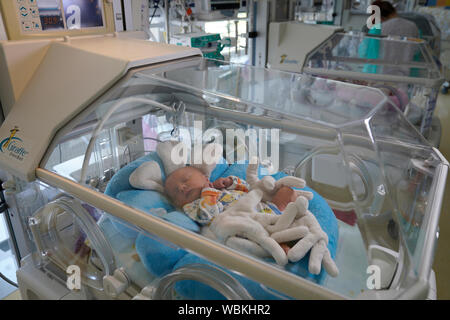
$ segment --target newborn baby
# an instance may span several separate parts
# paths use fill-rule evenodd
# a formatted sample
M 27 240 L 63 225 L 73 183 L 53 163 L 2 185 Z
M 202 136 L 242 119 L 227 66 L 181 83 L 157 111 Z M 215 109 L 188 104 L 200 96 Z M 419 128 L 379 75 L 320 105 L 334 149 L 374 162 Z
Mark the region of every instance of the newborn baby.
M 224 178 L 220 178 L 212 182 L 201 171 L 196 168 L 187 166 L 176 170 L 169 175 L 165 182 L 165 189 L 166 193 L 177 207 L 182 208 L 185 213 L 192 219 L 202 225 L 208 225 L 214 217 L 222 212 L 235 202 L 247 192 L 249 187 L 247 182 L 235 176 L 231 176 Z M 257 209 L 260 212 L 281 214 L 289 203 L 295 201 L 298 196 L 292 188 L 283 186 L 276 193 L 270 202 L 259 202 Z

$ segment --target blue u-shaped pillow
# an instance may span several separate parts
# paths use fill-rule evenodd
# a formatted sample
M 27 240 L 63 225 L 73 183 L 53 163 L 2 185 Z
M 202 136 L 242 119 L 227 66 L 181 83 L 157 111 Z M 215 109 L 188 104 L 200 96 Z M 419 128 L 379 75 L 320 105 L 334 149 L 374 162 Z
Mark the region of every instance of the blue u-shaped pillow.
M 153 209 L 158 208 L 164 208 L 168 213 L 162 216 L 163 219 L 196 233 L 200 231 L 199 225 L 181 212 L 175 210 L 166 197 L 155 191 L 134 189 L 128 181 L 130 174 L 145 161 L 156 161 L 162 169 L 162 177 L 164 182 L 165 177 L 163 164 L 156 153 L 152 152 L 120 169 L 113 177 L 106 188 L 105 193 L 127 204 L 150 214 L 154 214 Z M 165 241 L 141 232 L 129 224 L 111 217 L 111 221 L 114 227 L 124 236 L 135 239 L 136 250 L 147 270 L 153 275 L 160 277 L 170 273 L 181 267 L 194 263 L 214 264 L 183 249 L 175 246 Z M 338 239 L 338 227 L 336 217 L 327 203 L 318 193 L 306 186 L 303 190 L 313 191 L 314 197 L 309 203 L 309 210 L 314 214 L 322 228 L 329 238 L 328 247 L 334 260 L 335 257 Z M 224 297 L 213 289 L 197 281 L 180 281 L 176 286 L 176 290 L 182 297 L 190 299 L 223 299 Z M 272 292 L 263 286 L 241 275 L 232 274 L 248 291 L 256 299 L 280 299 L 281 294 Z M 298 262 L 286 264 L 285 269 L 321 285 L 325 279 L 327 273 L 322 269 L 321 274 L 315 275 L 308 272 L 309 253 Z M 213 171 L 209 180 L 213 181 L 220 177 L 226 177 L 232 175 L 237 176 L 245 180 L 248 163 L 227 165 L 223 160 Z M 277 180 L 287 175 L 281 172 L 271 175 Z M 265 175 L 265 169 L 260 167 L 258 173 L 260 178 Z M 230 272 L 225 269 L 217 266 L 226 272 Z

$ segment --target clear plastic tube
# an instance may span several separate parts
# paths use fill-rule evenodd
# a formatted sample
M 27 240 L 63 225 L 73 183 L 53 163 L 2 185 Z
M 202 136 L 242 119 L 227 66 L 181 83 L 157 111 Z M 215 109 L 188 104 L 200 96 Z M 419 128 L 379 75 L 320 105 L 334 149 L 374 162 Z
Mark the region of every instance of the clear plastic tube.
M 159 280 L 158 285 L 154 293 L 153 298 L 155 300 L 173 300 L 173 287 L 178 281 L 187 280 L 194 280 L 205 284 L 216 290 L 229 300 L 253 300 L 253 298 L 243 286 L 234 278 L 219 268 L 209 265 L 194 263 L 195 264 L 190 264 L 178 269 L 172 273 Z
M 149 104 L 167 111 L 173 112 L 173 109 L 165 105 L 155 101 L 148 99 L 136 97 L 129 97 L 120 100 L 113 105 L 103 117 L 94 130 L 94 131 L 88 145 L 83 162 L 82 168 L 81 169 L 80 180 L 79 182 L 84 184 L 86 179 L 87 169 L 88 169 L 92 151 L 94 147 L 97 138 L 105 123 L 117 109 L 126 104 L 132 102 Z

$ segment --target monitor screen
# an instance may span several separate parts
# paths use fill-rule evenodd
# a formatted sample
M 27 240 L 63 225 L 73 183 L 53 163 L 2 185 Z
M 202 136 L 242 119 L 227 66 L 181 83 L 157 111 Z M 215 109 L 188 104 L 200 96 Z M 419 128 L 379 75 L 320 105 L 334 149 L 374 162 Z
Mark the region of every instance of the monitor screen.
M 53 31 L 76 30 L 88 28 L 100 28 L 104 27 L 104 16 L 102 0 L 15 0 L 22 33 L 39 33 L 49 31 Z

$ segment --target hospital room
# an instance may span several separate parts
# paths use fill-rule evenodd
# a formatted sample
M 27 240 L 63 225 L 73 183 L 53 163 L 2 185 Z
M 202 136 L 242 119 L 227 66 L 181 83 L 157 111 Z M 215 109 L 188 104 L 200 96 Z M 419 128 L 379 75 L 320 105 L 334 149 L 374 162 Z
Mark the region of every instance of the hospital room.
M 450 300 L 450 177 L 450 0 L 1 0 L 0 13 L 0 303 L 24 300 L 85 300 L 132 301 L 171 300 L 169 314 L 207 317 L 245 314 L 282 316 L 284 303 L 302 300 Z M 232 310 L 223 307 L 241 300 Z

